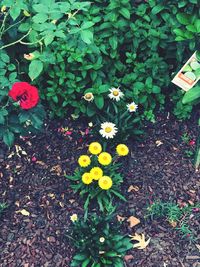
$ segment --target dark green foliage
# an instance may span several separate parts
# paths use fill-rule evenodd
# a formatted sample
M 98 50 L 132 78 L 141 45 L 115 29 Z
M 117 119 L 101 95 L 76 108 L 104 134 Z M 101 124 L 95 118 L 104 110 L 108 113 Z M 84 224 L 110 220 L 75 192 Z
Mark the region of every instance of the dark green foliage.
M 196 216 L 200 217 L 200 203 L 198 203 L 194 205 L 187 205 L 181 208 L 180 206 L 174 203 L 170 202 L 155 201 L 154 203 L 150 205 L 147 209 L 147 213 L 146 218 L 150 217 L 153 221 L 153 219 L 159 219 L 159 218 L 167 220 L 173 227 L 174 224 L 175 229 L 178 230 L 182 237 L 188 237 L 193 240 L 194 238 L 193 232 L 190 229 L 189 224 L 190 216 L 194 213 L 196 212 Z
M 70 238 L 72 245 L 76 248 L 76 253 L 70 266 L 73 267 L 77 266 L 82 266 L 105 267 L 109 266 L 116 267 L 124 267 L 123 260 L 123 256 L 125 256 L 127 251 L 133 247 L 131 243 L 129 238 L 120 234 L 119 228 L 119 224 L 116 220 L 113 220 L 110 216 L 104 217 L 100 217 L 95 214 L 91 214 L 89 218 L 85 221 L 81 220 L 81 219 L 75 222 L 67 234 L 67 238 Z
M 6 203 L 0 203 L 0 217 L 6 209 L 8 207 Z

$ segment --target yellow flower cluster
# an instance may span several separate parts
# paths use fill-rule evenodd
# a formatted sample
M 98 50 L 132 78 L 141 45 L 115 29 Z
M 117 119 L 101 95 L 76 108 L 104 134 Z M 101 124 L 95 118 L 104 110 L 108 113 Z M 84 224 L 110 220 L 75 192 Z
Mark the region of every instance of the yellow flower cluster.
M 82 176 L 82 182 L 87 185 L 91 184 L 94 180 L 99 182 L 98 183 L 99 187 L 104 190 L 107 190 L 111 188 L 113 183 L 111 178 L 108 176 L 104 175 L 103 171 L 100 167 L 94 166 L 89 172 L 85 172 Z M 101 165 L 106 166 L 108 166 L 112 161 L 112 157 L 110 153 L 106 152 L 102 152 L 102 147 L 100 143 L 96 142 L 92 142 L 89 146 L 89 151 L 92 155 L 96 155 L 98 157 L 98 161 Z M 81 155 L 78 160 L 79 165 L 84 168 L 88 167 L 91 163 L 91 158 L 87 155 Z M 116 151 L 119 156 L 126 156 L 129 152 L 129 150 L 127 146 L 123 144 L 119 144 L 116 148 Z

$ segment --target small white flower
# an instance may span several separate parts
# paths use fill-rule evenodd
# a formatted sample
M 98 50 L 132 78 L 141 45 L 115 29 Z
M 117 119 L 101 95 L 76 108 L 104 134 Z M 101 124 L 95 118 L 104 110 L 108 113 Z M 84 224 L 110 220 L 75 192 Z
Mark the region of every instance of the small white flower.
M 137 103 L 136 105 L 135 102 L 131 102 L 133 103 L 127 104 L 128 111 L 131 112 L 136 112 L 136 111 L 138 107 Z
M 89 92 L 87 93 L 82 97 L 87 101 L 90 102 L 94 100 L 94 96 L 93 93 Z
M 119 90 L 119 86 L 118 88 L 113 88 L 109 89 L 110 93 L 109 95 L 108 95 L 110 99 L 115 99 L 113 100 L 119 101 L 124 95 L 120 89 Z
M 78 219 L 78 218 L 77 214 L 72 214 L 74 215 L 70 216 L 70 220 L 73 222 L 77 221 Z
M 109 138 L 113 138 L 116 134 L 118 130 L 115 124 L 114 123 L 106 122 L 104 123 L 102 123 L 101 126 L 101 130 L 99 131 L 101 135 L 107 139 Z
M 100 237 L 99 241 L 102 243 L 104 243 L 105 242 L 105 238 L 104 237 Z

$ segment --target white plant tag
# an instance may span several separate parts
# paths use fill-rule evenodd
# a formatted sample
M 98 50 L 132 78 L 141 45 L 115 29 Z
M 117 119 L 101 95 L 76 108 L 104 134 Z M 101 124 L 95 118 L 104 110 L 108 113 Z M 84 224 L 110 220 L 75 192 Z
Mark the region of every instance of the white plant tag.
M 189 59 L 181 69 L 176 75 L 173 79 L 172 82 L 181 88 L 186 91 L 190 90 L 199 80 L 200 78 L 200 62 L 197 58 L 196 53 L 196 51 Z

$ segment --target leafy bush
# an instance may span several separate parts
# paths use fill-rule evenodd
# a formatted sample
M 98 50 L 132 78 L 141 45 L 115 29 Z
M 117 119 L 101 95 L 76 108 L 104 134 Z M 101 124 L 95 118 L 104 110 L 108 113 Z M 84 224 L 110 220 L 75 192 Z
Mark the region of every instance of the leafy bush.
M 140 106 L 141 119 L 145 118 L 153 122 L 155 121 L 154 112 L 156 108 L 163 108 L 165 97 L 172 91 L 169 87 L 172 72 L 177 70 L 190 55 L 193 50 L 198 48 L 198 32 L 199 4 L 197 0 L 167 1 L 151 0 L 138 4 L 134 1 L 124 0 L 120 1 L 116 0 L 104 1 L 94 0 L 91 5 L 90 2 L 45 0 L 21 1 L 17 5 L 15 0 L 2 0 L 1 17 L 2 26 L 0 32 L 1 39 L 0 48 L 7 52 L 11 58 L 11 63 L 16 65 L 19 80 L 33 80 L 35 84 L 40 90 L 41 98 L 47 101 L 52 116 L 65 116 L 70 108 L 77 116 L 80 112 L 90 116 L 95 116 L 96 112 L 90 108 L 88 103 L 84 101 L 83 96 L 90 90 L 96 97 L 95 108 L 101 111 L 105 108 L 106 98 L 109 88 L 120 86 L 125 94 L 125 101 L 129 102 L 134 101 Z M 186 107 L 181 104 L 181 96 L 176 88 L 171 99 L 178 103 L 175 110 L 176 115 L 182 118 L 188 117 L 192 107 Z M 181 38 L 180 32 L 184 32 L 186 27 L 187 35 Z M 184 19 L 188 18 L 187 25 Z
M 71 186 L 75 192 L 79 192 L 80 196 L 85 198 L 85 202 L 84 206 L 85 212 L 85 216 L 87 216 L 88 208 L 89 204 L 91 200 L 97 200 L 98 204 L 101 211 L 113 212 L 114 208 L 112 204 L 112 200 L 114 196 L 126 201 L 119 191 L 120 184 L 123 182 L 123 178 L 119 172 L 120 163 L 116 163 L 117 157 L 116 155 L 113 159 L 110 153 L 106 152 L 102 152 L 102 147 L 98 142 L 94 142 L 89 145 L 89 151 L 92 156 L 85 155 L 81 155 L 78 160 L 79 167 L 72 176 L 66 176 L 73 182 Z M 128 154 L 128 149 L 125 145 L 121 145 L 117 147 L 117 152 L 119 156 L 124 156 Z
M 14 64 L 10 63 L 10 59 L 8 55 L 2 50 L 0 50 L 0 104 L 1 102 L 0 109 L 0 139 L 2 139 L 6 145 L 10 147 L 13 144 L 15 136 L 20 135 L 27 136 L 30 132 L 34 133 L 41 129 L 42 127 L 45 114 L 44 110 L 41 104 L 36 105 L 34 102 L 34 108 L 28 109 L 23 106 L 25 109 L 21 108 L 18 102 L 13 102 L 8 95 L 8 93 L 11 88 L 17 81 L 17 73 L 16 68 Z M 18 100 L 22 97 L 22 92 L 20 94 Z M 27 101 L 23 102 L 27 104 Z
M 109 216 L 104 218 L 95 214 L 91 214 L 89 218 L 85 221 L 79 219 L 75 220 L 70 230 L 67 234 L 67 237 L 72 241 L 72 245 L 76 248 L 76 253 L 71 263 L 70 267 L 81 266 L 104 267 L 108 266 L 119 267 L 123 267 L 123 256 L 125 256 L 126 252 L 134 246 L 131 243 L 129 238 L 120 234 L 119 229 L 119 223 L 115 221 Z

